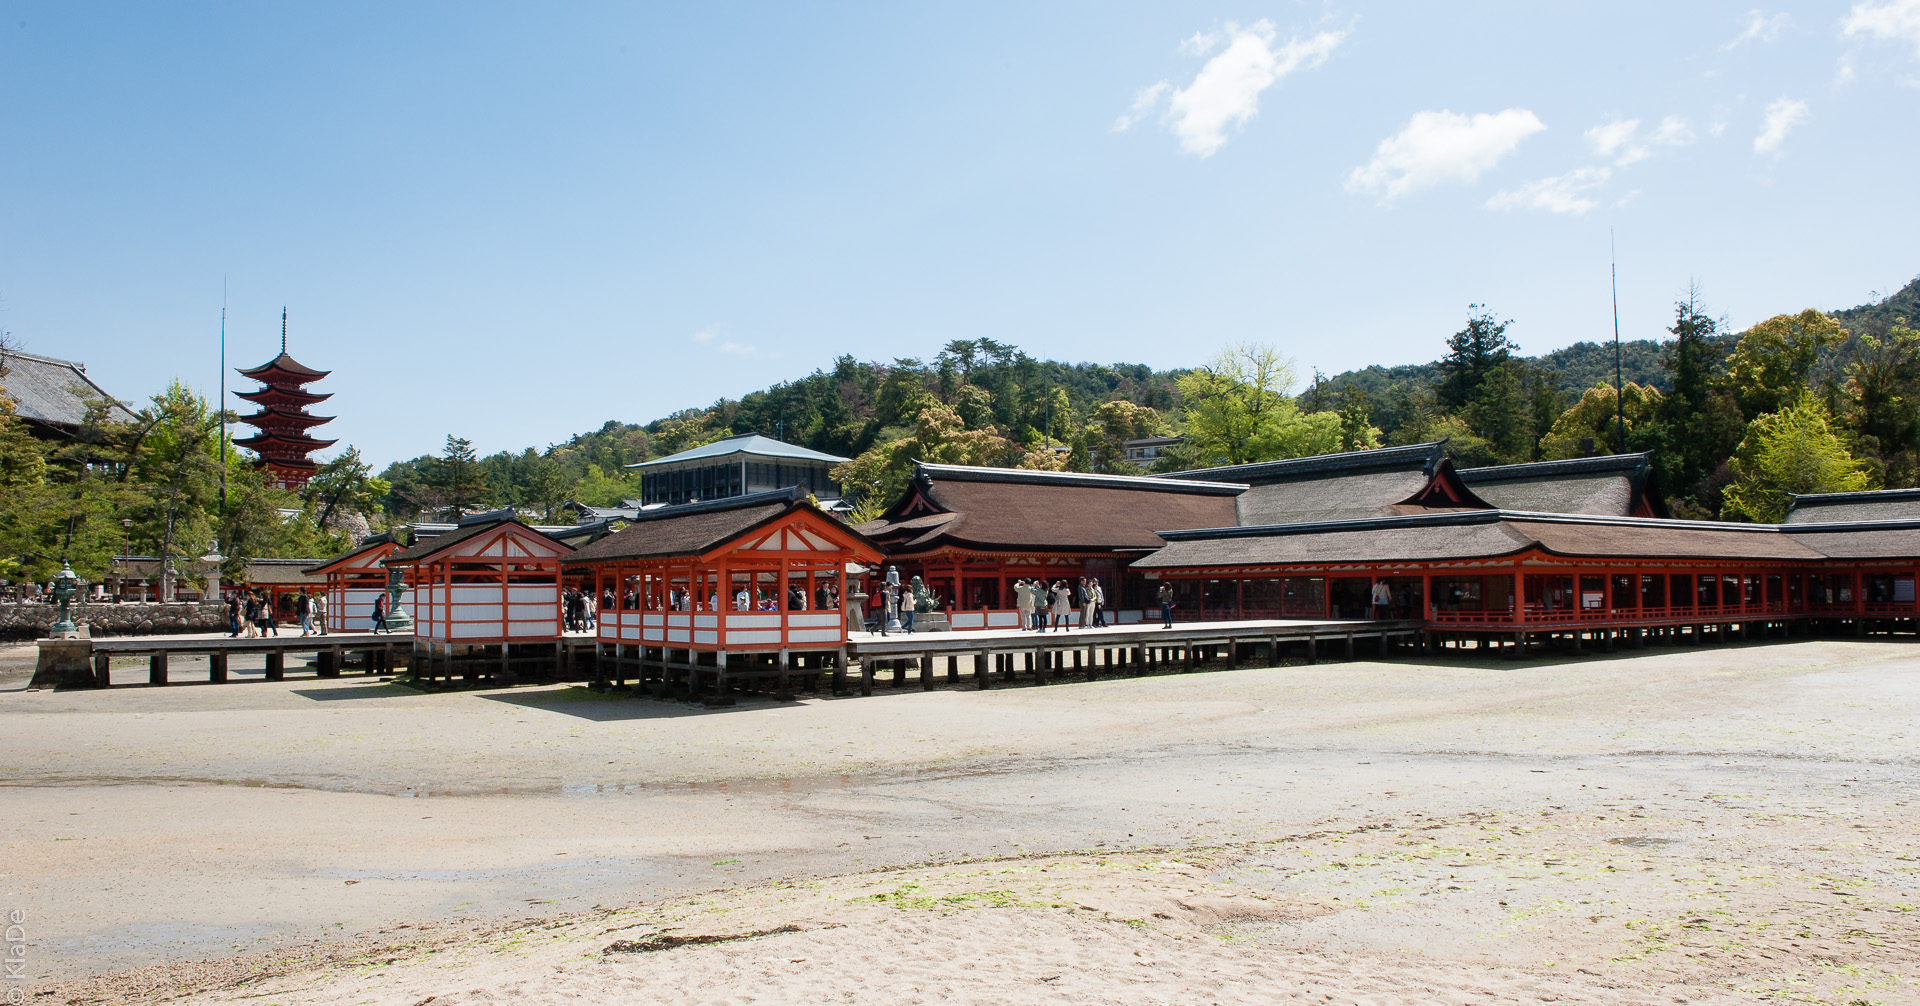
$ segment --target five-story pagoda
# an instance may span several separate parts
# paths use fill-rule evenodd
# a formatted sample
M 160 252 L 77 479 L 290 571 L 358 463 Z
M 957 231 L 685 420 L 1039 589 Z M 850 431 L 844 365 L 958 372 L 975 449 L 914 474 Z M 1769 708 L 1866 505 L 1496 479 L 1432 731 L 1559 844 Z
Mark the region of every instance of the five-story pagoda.
M 329 447 L 337 441 L 316 439 L 308 435 L 308 429 L 329 422 L 334 418 L 308 415 L 307 408 L 331 397 L 330 393 L 316 393 L 305 390 L 304 385 L 321 380 L 331 372 L 311 369 L 290 358 L 286 350 L 286 313 L 283 308 L 281 353 L 264 365 L 237 371 L 242 375 L 260 382 L 265 386 L 254 392 L 236 392 L 237 396 L 254 404 L 260 410 L 238 420 L 261 431 L 254 436 L 235 440 L 234 445 L 247 448 L 259 455 L 259 463 L 271 470 L 273 486 L 298 492 L 311 478 L 319 466 L 308 458 L 311 453 Z

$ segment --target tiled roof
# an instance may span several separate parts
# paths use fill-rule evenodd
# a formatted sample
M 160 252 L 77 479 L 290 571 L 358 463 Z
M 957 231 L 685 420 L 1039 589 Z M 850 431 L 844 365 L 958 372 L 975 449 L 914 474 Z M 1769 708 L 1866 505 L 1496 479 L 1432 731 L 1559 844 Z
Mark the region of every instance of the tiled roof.
M 625 528 L 601 538 L 562 560 L 569 565 L 605 561 L 699 555 L 797 509 L 809 509 L 805 494 L 795 487 L 722 499 L 671 506 L 643 512 Z
M 8 372 L 0 376 L 0 387 L 14 403 L 16 416 L 35 422 L 60 427 L 77 427 L 84 422 L 89 399 L 113 401 L 105 391 L 88 377 L 82 363 L 8 350 L 0 359 L 0 367 Z M 133 421 L 133 414 L 115 401 L 109 408 L 109 417 L 116 421 Z

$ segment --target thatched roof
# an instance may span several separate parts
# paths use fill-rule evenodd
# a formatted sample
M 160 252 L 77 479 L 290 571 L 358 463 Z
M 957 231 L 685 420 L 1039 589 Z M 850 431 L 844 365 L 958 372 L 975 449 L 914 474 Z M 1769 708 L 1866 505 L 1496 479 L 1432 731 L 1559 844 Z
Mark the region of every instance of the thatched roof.
M 1518 511 L 1611 516 L 1665 516 L 1665 506 L 1653 484 L 1649 454 L 1634 453 L 1460 470 L 1459 477 L 1476 495 L 1498 509 Z
M 1920 520 L 1920 489 L 1891 489 L 1885 490 L 1819 494 L 1793 495 L 1785 520 L 1789 524 L 1872 521 L 1883 520 Z
M 895 554 L 916 553 L 947 545 L 995 551 L 1099 552 L 1155 549 L 1164 543 L 1156 528 L 1218 526 L 1235 522 L 1234 498 L 1247 490 L 1238 484 L 1146 477 L 1050 472 L 928 464 L 918 464 L 911 490 L 879 519 L 854 528 Z

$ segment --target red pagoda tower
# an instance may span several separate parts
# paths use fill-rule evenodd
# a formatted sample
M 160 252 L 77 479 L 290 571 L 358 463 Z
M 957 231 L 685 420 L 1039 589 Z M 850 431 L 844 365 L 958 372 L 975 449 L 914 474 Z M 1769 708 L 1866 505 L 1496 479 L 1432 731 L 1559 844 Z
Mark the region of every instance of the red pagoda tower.
M 261 431 L 256 435 L 232 441 L 235 445 L 253 450 L 273 475 L 273 486 L 298 492 L 310 480 L 319 466 L 307 456 L 338 441 L 314 439 L 306 431 L 335 418 L 308 415 L 307 408 L 331 397 L 331 393 L 315 393 L 304 390 L 304 385 L 324 379 L 331 372 L 315 370 L 294 361 L 286 351 L 286 312 L 283 307 L 281 354 L 259 367 L 237 370 L 241 375 L 259 381 L 265 386 L 254 392 L 236 392 L 236 396 L 255 404 L 260 411 L 238 420 Z

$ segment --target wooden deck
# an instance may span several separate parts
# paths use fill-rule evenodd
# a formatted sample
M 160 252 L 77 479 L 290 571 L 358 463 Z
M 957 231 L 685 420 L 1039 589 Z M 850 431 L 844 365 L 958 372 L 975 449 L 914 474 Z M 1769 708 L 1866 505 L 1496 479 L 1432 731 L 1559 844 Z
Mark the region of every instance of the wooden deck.
M 301 636 L 296 632 L 285 635 L 247 638 L 218 633 L 97 638 L 90 641 L 96 687 L 111 687 L 110 661 L 116 656 L 144 656 L 148 658 L 148 685 L 172 684 L 173 662 L 178 658 L 197 657 L 206 659 L 208 683 L 228 682 L 228 659 L 237 654 L 264 654 L 266 680 L 284 680 L 289 655 L 313 655 L 318 677 L 338 677 L 351 654 L 363 654 L 366 673 L 389 673 L 396 666 L 395 655 L 412 651 L 413 639 L 410 635 L 351 633 Z

